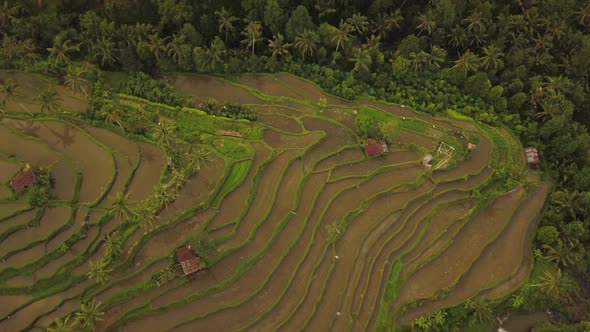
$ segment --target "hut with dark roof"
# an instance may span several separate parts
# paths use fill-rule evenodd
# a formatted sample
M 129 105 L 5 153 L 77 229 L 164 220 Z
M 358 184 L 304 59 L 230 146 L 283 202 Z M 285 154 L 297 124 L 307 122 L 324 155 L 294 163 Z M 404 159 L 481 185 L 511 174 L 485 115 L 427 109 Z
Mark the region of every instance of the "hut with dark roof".
M 28 164 L 22 171 L 16 174 L 10 182 L 12 189 L 17 193 L 22 193 L 32 186 L 37 183 L 37 178 L 34 172 Z
M 388 152 L 388 148 L 386 142 L 382 141 L 368 141 L 365 146 L 365 153 L 369 156 L 380 155 L 385 153 Z
M 188 277 L 189 279 L 196 275 L 197 272 L 201 270 L 201 266 L 199 257 L 191 250 L 190 246 L 185 246 L 176 249 L 176 256 L 180 266 L 182 270 L 182 275 Z

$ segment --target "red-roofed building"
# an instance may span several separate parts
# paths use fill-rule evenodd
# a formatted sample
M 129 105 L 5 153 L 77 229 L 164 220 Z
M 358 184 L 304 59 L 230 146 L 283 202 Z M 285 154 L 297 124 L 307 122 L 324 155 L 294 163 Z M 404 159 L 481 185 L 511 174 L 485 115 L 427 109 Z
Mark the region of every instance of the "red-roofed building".
M 388 148 L 386 142 L 382 141 L 368 141 L 365 146 L 365 151 L 368 156 L 370 156 L 382 154 L 388 152 Z
M 540 162 L 538 151 L 535 147 L 525 147 L 524 150 L 526 164 L 531 167 L 537 168 L 539 166 Z
M 13 190 L 18 193 L 21 193 L 25 191 L 30 187 L 36 184 L 37 178 L 35 174 L 31 168 L 27 165 L 23 170 L 14 176 L 10 183 Z
M 179 263 L 182 268 L 183 275 L 185 276 L 194 274 L 201 269 L 199 257 L 193 252 L 190 247 L 181 247 L 176 249 L 176 256 Z

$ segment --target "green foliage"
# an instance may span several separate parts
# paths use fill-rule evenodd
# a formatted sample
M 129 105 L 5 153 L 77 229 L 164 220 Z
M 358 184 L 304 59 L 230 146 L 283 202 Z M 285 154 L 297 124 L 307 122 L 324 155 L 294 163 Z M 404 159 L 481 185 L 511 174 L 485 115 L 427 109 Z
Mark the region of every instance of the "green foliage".
M 210 115 L 225 117 L 238 120 L 241 119 L 245 119 L 251 121 L 255 121 L 257 118 L 257 114 L 253 107 L 229 102 L 228 103 L 220 104 L 213 100 L 209 100 L 199 106 L 200 109 Z
M 219 206 L 223 198 L 228 194 L 237 188 L 246 178 L 252 164 L 251 161 L 239 161 L 233 165 L 231 170 L 223 185 L 219 191 L 216 198 L 212 203 L 213 206 Z
M 39 185 L 35 185 L 30 189 L 29 198 L 29 205 L 33 207 L 46 207 L 49 201 L 49 192 L 47 188 Z
M 186 100 L 178 95 L 172 87 L 161 81 L 155 80 L 144 73 L 140 72 L 138 73 L 132 73 L 126 80 L 121 83 L 119 90 L 122 93 L 139 97 L 155 102 L 172 106 L 183 106 L 187 105 Z
M 539 241 L 540 244 L 551 245 L 555 243 L 559 240 L 559 233 L 556 227 L 552 226 L 541 226 L 537 231 L 536 237 L 537 241 Z

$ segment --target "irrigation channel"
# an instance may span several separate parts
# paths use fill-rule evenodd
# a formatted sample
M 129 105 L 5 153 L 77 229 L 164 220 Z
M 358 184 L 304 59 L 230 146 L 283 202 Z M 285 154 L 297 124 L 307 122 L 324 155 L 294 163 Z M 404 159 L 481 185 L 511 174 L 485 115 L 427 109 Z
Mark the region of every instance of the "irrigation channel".
M 402 324 L 471 298 L 500 299 L 524 283 L 530 270 L 530 239 L 550 186 L 525 168 L 520 143 L 505 129 L 488 127 L 451 114 L 434 118 L 399 106 L 369 101 L 347 101 L 325 94 L 311 83 L 289 75 L 245 75 L 231 81 L 202 75 L 177 74 L 166 78 L 178 92 L 199 102 L 210 99 L 253 105 L 260 117 L 254 131 L 236 137 L 209 134 L 201 146 L 210 152 L 206 163 L 184 181 L 175 200 L 160 209 L 153 227 L 125 227 L 124 217 L 110 212 L 118 193 L 128 193 L 131 208 L 151 197 L 170 162 L 160 146 L 144 141 L 136 141 L 108 129 L 96 128 L 74 117 L 28 116 L 39 107 L 22 96 L 7 106 L 9 112 L 0 115 L 0 256 L 0 331 L 45 330 L 56 319 L 78 311 L 81 302 L 102 301 L 105 314 L 96 331 L 367 331 L 387 320 Z M 51 169 L 51 198 L 46 209 L 37 208 L 11 194 L 9 180 L 25 163 Z M 216 247 L 206 258 L 207 267 L 191 280 L 179 276 L 158 286 L 154 281 L 172 262 L 175 248 L 189 243 L 196 247 L 205 238 Z M 396 122 L 399 128 L 386 154 L 375 157 L 366 156 L 357 126 L 357 117 L 365 114 Z M 450 167 L 433 171 L 421 166 L 426 153 L 435 154 L 441 140 L 463 146 L 475 142 L 477 147 L 460 158 Z M 118 259 L 109 266 L 108 278 L 102 284 L 87 276 L 92 263 L 101 259 L 113 234 L 123 237 Z M 497 175 L 501 171 L 527 178 L 527 188 L 518 183 L 505 190 L 498 190 Z M 85 99 L 60 90 L 70 112 L 82 112 Z M 13 72 L 11 77 L 25 85 L 48 84 L 39 77 Z M 229 126 L 219 130 L 238 130 Z

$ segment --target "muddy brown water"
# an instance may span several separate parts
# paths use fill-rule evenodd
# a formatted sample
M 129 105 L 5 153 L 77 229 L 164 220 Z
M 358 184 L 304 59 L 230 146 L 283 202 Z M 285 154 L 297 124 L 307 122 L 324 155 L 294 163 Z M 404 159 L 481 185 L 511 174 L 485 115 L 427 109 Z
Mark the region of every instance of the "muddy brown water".
M 51 193 L 60 199 L 69 200 L 73 199 L 74 190 L 76 183 L 76 173 L 75 169 L 69 160 L 63 160 L 65 157 L 61 155 L 46 144 L 33 138 L 23 138 L 17 135 L 6 126 L 0 124 L 0 151 L 8 156 L 13 156 L 29 164 L 43 167 L 47 167 L 51 166 L 51 177 L 55 179 L 54 187 L 52 188 Z M 13 143 L 18 141 L 18 145 Z
M 290 117 L 283 116 L 279 114 L 259 114 L 257 120 L 271 127 L 284 131 L 294 133 L 301 133 L 303 129 L 300 123 L 296 120 Z
M 356 116 L 351 113 L 351 111 L 347 111 L 342 109 L 330 108 L 321 111 L 321 115 L 328 118 L 332 119 L 347 127 L 354 132 L 358 132 L 358 128 L 356 120 Z
M 203 102 L 211 99 L 248 104 L 260 104 L 262 101 L 251 94 L 244 88 L 230 84 L 220 79 L 209 76 L 193 74 L 177 74 L 172 77 L 173 83 L 173 87 L 181 94 L 194 97 L 199 102 Z
M 350 147 L 334 153 L 330 156 L 317 163 L 315 167 L 315 171 L 324 171 L 334 167 L 339 164 L 361 162 L 365 157 L 360 147 Z
M 85 95 L 74 93 L 63 86 L 54 84 L 49 78 L 44 79 L 37 75 L 29 73 L 0 70 L 0 73 L 3 79 L 12 79 L 18 83 L 17 94 L 16 100 L 12 101 L 7 105 L 6 109 L 11 112 L 32 112 L 34 113 L 41 112 L 39 104 L 29 102 L 36 97 L 49 87 L 53 88 L 57 91 L 60 98 L 59 104 L 61 109 L 72 112 L 84 112 L 87 108 Z
M 284 173 L 289 167 L 288 162 L 300 155 L 300 151 L 294 150 L 287 150 L 279 155 L 267 166 L 258 186 L 258 190 L 249 208 L 247 213 L 242 220 L 238 222 L 235 228 L 235 236 L 219 247 L 220 251 L 230 248 L 238 246 L 244 242 L 250 232 L 254 230 L 255 225 L 263 221 L 265 216 L 277 201 L 277 190 L 280 190 L 281 184 L 281 179 L 285 177 Z
M 208 229 L 215 230 L 223 226 L 236 221 L 235 219 L 239 217 L 243 210 L 247 210 L 249 208 L 247 199 L 254 189 L 254 177 L 261 171 L 260 169 L 261 165 L 271 157 L 271 151 L 262 143 L 254 142 L 253 146 L 255 150 L 255 154 L 253 162 L 248 174 L 243 184 L 227 195 L 222 202 L 222 208 L 220 207 L 218 212 L 215 217 L 208 226 Z
M 22 167 L 17 163 L 13 161 L 4 160 L 0 159 L 0 183 L 8 183 L 12 178 Z
M 83 129 L 96 139 L 113 150 L 113 155 L 115 160 L 116 170 L 116 176 L 115 181 L 106 197 L 99 205 L 101 207 L 106 207 L 110 206 L 117 192 L 122 192 L 125 188 L 125 186 L 130 179 L 137 164 L 139 162 L 140 156 L 139 146 L 134 142 L 122 136 L 116 134 L 106 129 L 86 126 Z
M 427 226 L 436 207 L 457 200 L 465 198 L 466 194 L 459 191 L 452 191 L 427 200 L 421 204 L 413 204 L 423 196 L 414 196 L 403 209 L 400 218 L 400 224 L 395 232 L 384 232 L 377 244 L 372 246 L 367 257 L 365 271 L 368 275 L 367 279 L 359 278 L 360 282 L 348 284 L 348 296 L 353 296 L 353 301 L 340 307 L 341 311 L 359 315 L 354 322 L 360 329 L 366 330 L 370 324 L 372 315 L 376 310 L 382 291 L 381 287 L 387 274 L 387 269 L 396 259 L 415 246 L 420 239 L 422 234 L 419 230 Z M 425 190 L 431 190 L 431 187 L 424 186 Z M 345 321 L 336 321 L 336 323 L 345 323 Z
M 361 203 L 358 197 L 368 198 L 374 193 L 386 190 L 394 185 L 406 182 L 410 184 L 421 172 L 421 168 L 409 169 L 392 169 L 376 175 L 366 181 L 360 183 L 355 187 L 350 188 L 338 194 L 332 202 L 327 206 L 325 211 L 319 217 L 317 224 L 325 226 L 332 222 L 343 219 L 348 212 L 359 207 Z M 319 274 L 311 271 L 312 275 L 318 276 L 308 284 L 308 291 L 305 297 L 294 312 L 293 316 L 289 317 L 287 330 L 300 329 L 304 326 L 306 319 L 310 317 L 319 300 L 326 284 L 326 274 Z M 316 240 L 312 243 L 305 261 L 303 262 L 303 266 L 315 271 L 330 271 L 333 269 L 334 255 L 327 252 L 325 237 L 316 237 Z M 340 255 L 337 251 L 335 255 Z M 321 266 L 326 264 L 329 266 Z
M 502 298 L 508 295 L 516 289 L 520 287 L 525 283 L 529 276 L 532 265 L 533 256 L 529 246 L 531 240 L 535 233 L 535 223 L 530 221 L 527 237 L 524 243 L 525 245 L 522 262 L 518 268 L 510 277 L 503 280 L 492 288 L 484 290 L 477 295 L 477 299 L 488 300 L 494 300 Z M 526 202 L 525 214 L 529 214 L 536 209 L 542 208 L 542 203 L 546 198 L 547 196 L 540 198 L 537 194 L 548 190 L 546 187 L 550 185 L 544 182 L 537 188 L 533 197 Z M 537 216 L 532 218 L 538 218 L 538 214 Z
M 471 201 L 462 201 L 443 207 L 441 211 L 434 216 L 425 230 L 421 240 L 413 249 L 402 257 L 402 262 L 406 267 L 412 261 L 427 257 L 425 254 L 429 249 L 434 247 L 434 245 L 449 229 L 453 224 L 464 218 L 473 206 Z
M 82 203 L 87 203 L 96 201 L 110 184 L 113 178 L 115 170 L 115 162 L 111 153 L 107 149 L 93 141 L 80 129 L 70 124 L 56 121 L 35 121 L 41 125 L 37 133 L 39 138 L 50 145 L 53 148 L 62 153 L 75 163 L 79 168 L 82 175 L 82 184 L 79 192 L 78 201 Z M 5 119 L 2 121 L 18 129 L 17 124 L 23 125 L 27 121 Z
M 302 105 L 293 102 L 293 103 L 282 102 L 277 104 L 261 104 L 251 105 L 255 109 L 259 116 L 262 115 L 275 115 L 284 117 L 297 118 L 302 117 L 305 113 L 310 114 L 314 112 L 314 110 L 310 109 L 304 112 L 302 109 Z
M 40 221 L 40 225 L 21 230 L 12 234 L 7 238 L 0 242 L 0 254 L 1 252 L 4 258 L 9 253 L 23 248 L 32 242 L 44 240 L 49 235 L 67 223 L 71 212 L 69 207 L 59 206 L 55 207 L 48 207 Z M 27 262 L 26 255 L 17 261 L 22 264 Z M 11 265 L 7 263 L 0 263 L 0 267 L 6 267 Z M 18 262 L 12 262 L 16 264 Z
M 360 278 L 361 274 L 365 273 L 364 263 L 373 259 L 368 255 L 379 237 L 384 234 L 393 234 L 403 226 L 399 219 L 402 214 L 401 210 L 407 201 L 401 198 L 408 195 L 404 192 L 389 194 L 370 204 L 360 216 L 354 219 L 350 227 L 340 240 L 336 244 L 336 253 L 340 258 L 334 262 L 335 267 L 326 283 L 327 286 L 306 328 L 312 330 L 345 330 L 347 321 L 345 317 L 340 317 L 337 313 L 347 313 L 353 301 L 357 301 L 353 297 L 356 283 Z M 334 317 L 328 320 L 324 317 Z
M 320 118 L 308 117 L 304 117 L 302 121 L 305 128 L 310 131 L 317 130 L 325 132 L 326 134 L 325 138 L 315 145 L 306 151 L 304 158 L 304 171 L 310 171 L 314 168 L 315 164 L 341 148 L 348 145 L 358 144 L 357 138 L 352 131 L 344 127 Z
M 397 164 L 415 162 L 416 167 L 422 155 L 416 151 L 393 151 L 379 157 L 369 158 L 356 163 L 342 164 L 336 166 L 331 172 L 330 179 L 335 180 L 339 178 L 351 176 L 364 176 L 369 172 L 379 167 L 386 167 L 388 166 L 393 167 Z
M 456 304 L 468 298 L 472 298 L 481 290 L 492 287 L 500 281 L 509 279 L 512 274 L 518 270 L 522 263 L 525 251 L 529 250 L 527 238 L 547 195 L 550 185 L 544 182 L 539 189 L 532 193 L 510 218 L 509 223 L 496 240 L 486 247 L 480 256 L 460 279 L 457 285 L 449 295 L 440 300 L 429 302 L 416 309 L 417 313 L 426 315 L 441 308 Z
M 270 75 L 266 75 L 242 74 L 239 78 L 239 83 L 256 89 L 267 95 L 271 96 L 284 97 L 295 99 L 304 99 L 304 95 L 302 95 L 291 89 L 286 85 L 282 84 L 276 77 Z
M 158 147 L 149 143 L 139 142 L 141 153 L 141 160 L 127 191 L 130 195 L 129 202 L 138 202 L 150 196 L 154 191 L 166 164 L 162 150 Z
M 2 221 L 0 221 L 0 235 L 7 231 L 11 228 L 27 224 L 35 219 L 36 210 L 31 210 L 24 212 Z
M 435 259 L 424 266 L 414 273 L 400 289 L 395 304 L 395 308 L 400 308 L 404 305 L 418 300 L 432 297 L 437 291 L 453 285 L 464 274 L 483 251 L 488 244 L 500 234 L 519 205 L 522 194 L 520 189 L 497 198 L 466 225 L 448 248 Z M 409 311 L 400 316 L 401 321 L 407 322 L 418 317 Z M 433 275 L 438 276 L 433 279 Z
M 29 304 L 15 313 L 8 319 L 0 320 L 0 331 L 18 331 L 22 330 L 31 324 L 35 318 L 46 314 L 56 309 L 60 303 L 68 299 L 76 297 L 81 291 L 92 283 L 92 282 L 88 280 L 65 291 L 48 296 Z
M 280 82 L 296 92 L 301 95 L 315 103 L 319 102 L 320 98 L 325 98 L 328 104 L 333 105 L 348 106 L 352 105 L 352 103 L 339 98 L 328 95 L 324 93 L 314 85 L 307 81 L 297 77 L 284 73 L 280 73 L 275 75 L 274 75 Z
M 270 129 L 266 129 L 263 135 L 264 141 L 272 147 L 274 148 L 281 149 L 305 148 L 315 144 L 323 138 L 324 134 L 319 132 L 311 132 L 307 134 L 303 135 L 289 135 L 275 131 Z
M 284 217 L 288 215 L 294 200 L 298 185 L 301 179 L 301 166 L 299 160 L 290 165 L 278 190 L 278 196 L 286 198 L 273 205 L 271 213 L 265 219 L 262 225 L 245 228 L 244 231 L 251 230 L 256 232 L 248 242 L 240 245 L 239 251 L 217 263 L 211 269 L 222 268 L 226 271 L 235 271 L 241 262 L 252 257 L 263 249 L 277 225 Z M 263 259 L 241 276 L 238 283 L 234 284 L 220 293 L 201 300 L 194 301 L 182 307 L 167 311 L 164 315 L 174 317 L 175 322 L 180 322 L 210 311 L 213 307 L 227 305 L 228 299 L 235 301 L 249 294 L 255 288 L 259 285 L 256 281 L 264 274 L 257 269 L 268 269 L 269 261 L 281 258 L 280 252 L 288 250 L 288 241 L 275 241 L 277 248 L 266 253 Z M 163 321 L 155 315 L 137 322 L 127 324 L 126 329 L 148 331 L 158 331 L 165 327 L 158 323 Z M 195 282 L 187 285 L 191 287 L 191 293 L 195 292 Z M 156 301 L 161 303 L 167 295 Z M 224 319 L 218 321 L 224 323 Z

